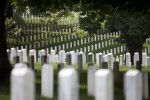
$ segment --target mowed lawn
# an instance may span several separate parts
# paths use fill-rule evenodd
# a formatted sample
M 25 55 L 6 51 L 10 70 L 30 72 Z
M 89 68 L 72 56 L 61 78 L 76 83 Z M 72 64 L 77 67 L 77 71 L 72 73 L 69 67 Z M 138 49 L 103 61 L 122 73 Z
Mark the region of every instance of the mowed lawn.
M 54 67 L 54 98 L 50 99 L 42 97 L 41 96 L 41 67 L 40 63 L 35 63 L 35 67 L 36 81 L 36 96 L 35 100 L 58 100 L 58 96 L 57 92 L 58 94 L 57 85 L 57 73 L 58 75 L 57 68 L 57 64 L 52 64 Z M 87 64 L 84 64 L 83 69 L 83 71 L 82 72 L 78 72 L 79 74 L 79 100 L 94 100 L 94 97 L 87 96 Z M 125 98 L 123 94 L 123 76 L 127 70 L 135 69 L 135 67 L 133 66 L 130 68 L 125 67 L 127 66 L 120 66 L 119 80 L 117 84 L 116 82 L 114 85 L 115 89 L 114 87 L 114 100 L 125 100 Z M 6 85 L 8 84 L 4 85 L 1 85 L 0 88 L 0 100 L 10 100 L 10 85 Z M 142 70 L 144 72 L 148 72 L 149 76 L 149 91 L 150 89 L 150 67 L 143 67 Z M 76 64 L 74 65 L 73 65 L 77 70 L 77 64 Z M 99 67 L 97 66 L 96 66 L 97 68 Z M 148 100 L 150 100 L 149 98 Z M 19 96 L 19 93 L 18 94 Z

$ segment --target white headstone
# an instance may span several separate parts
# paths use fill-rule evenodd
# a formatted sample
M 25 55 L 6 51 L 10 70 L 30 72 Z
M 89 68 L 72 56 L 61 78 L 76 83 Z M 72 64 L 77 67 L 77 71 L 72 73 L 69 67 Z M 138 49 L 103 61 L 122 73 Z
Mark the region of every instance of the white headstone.
M 18 50 L 18 54 L 17 54 L 19 57 L 19 62 L 22 63 L 23 63 L 23 51 L 22 50 Z
M 55 50 L 51 50 L 51 57 L 52 63 L 55 63 L 56 62 L 55 57 L 55 53 L 56 55 Z
M 142 59 L 143 65 L 143 66 L 147 66 L 147 53 L 143 53 L 142 55 L 143 61 Z
M 120 64 L 118 64 L 122 66 L 123 65 L 123 61 L 124 61 L 123 55 L 120 55 Z
M 114 100 L 114 89 L 113 86 L 114 88 L 113 81 L 113 75 L 111 71 L 107 69 L 99 69 L 95 74 L 95 100 Z
M 150 66 L 150 57 L 147 57 L 147 66 Z
M 74 68 L 70 67 L 69 68 L 65 68 L 61 70 L 58 74 L 58 100 L 79 100 L 79 96 L 78 92 L 79 94 L 78 85 L 78 74 Z
M 34 57 L 34 62 L 38 61 L 36 59 L 36 50 L 33 49 L 29 51 L 29 56 L 33 55 Z
M 62 49 L 59 53 L 58 57 L 59 63 L 65 63 L 66 55 L 65 51 L 63 50 Z
M 130 53 L 126 53 L 126 65 L 127 67 L 131 67 L 131 60 Z
M 136 52 L 134 54 L 134 66 L 136 66 L 136 62 L 139 61 L 139 54 L 140 53 Z
M 18 65 L 17 63 L 11 73 L 11 93 L 10 91 L 11 95 L 11 100 L 35 100 L 35 76 L 33 71 L 31 70 L 33 69 L 28 68 L 26 64 L 18 63 Z
M 109 53 L 107 57 L 108 57 L 108 61 L 107 59 L 108 63 L 108 67 L 109 69 L 113 69 L 113 54 L 111 53 Z
M 140 72 L 137 70 L 130 70 L 126 72 L 125 77 L 125 81 L 124 79 L 125 83 L 125 100 L 142 100 L 142 76 L 141 72 Z
M 48 64 L 44 64 L 42 67 L 42 71 L 41 69 L 42 73 L 41 78 L 41 95 L 48 98 L 52 98 L 53 96 L 53 90 L 54 86 L 53 88 L 54 84 L 53 86 L 54 79 L 54 75 L 53 66 L 52 66 Z
M 74 64 L 75 64 L 75 52 L 74 51 L 70 51 L 71 57 L 71 63 Z
M 94 96 L 95 94 L 95 73 L 97 70 L 97 68 L 93 66 L 91 66 L 88 68 L 87 79 L 87 83 L 88 81 L 87 85 L 88 89 L 87 87 L 88 96 Z
M 149 92 L 148 79 L 148 73 L 144 72 L 142 73 L 143 77 L 143 84 L 142 82 L 143 86 L 143 95 L 144 99 L 148 99 L 149 97 Z
M 26 49 L 22 49 L 23 55 L 23 62 L 27 62 L 27 53 Z
M 17 52 L 15 48 L 11 48 L 11 58 L 10 56 L 11 59 L 9 60 L 13 61 L 13 59 L 16 55 L 17 57 Z

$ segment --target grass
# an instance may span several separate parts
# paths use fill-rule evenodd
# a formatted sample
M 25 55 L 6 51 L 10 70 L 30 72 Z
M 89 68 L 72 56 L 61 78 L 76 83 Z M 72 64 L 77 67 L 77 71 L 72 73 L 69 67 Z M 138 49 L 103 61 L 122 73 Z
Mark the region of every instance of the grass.
M 35 68 L 36 72 L 35 70 L 36 76 L 36 96 L 35 100 L 56 100 L 58 99 L 57 92 L 58 94 L 57 87 L 57 74 L 58 74 L 57 70 L 57 66 L 56 62 L 55 64 L 50 63 L 54 66 L 54 98 L 50 99 L 42 97 L 41 94 L 41 68 L 40 63 L 35 63 Z M 79 90 L 80 88 L 79 96 L 79 100 L 94 100 L 94 97 L 88 96 L 87 95 L 87 64 L 84 64 L 83 69 L 83 71 L 82 72 L 78 72 L 79 74 L 79 83 L 80 81 Z M 126 71 L 131 69 L 135 69 L 135 66 L 130 67 L 132 68 L 128 68 L 125 66 L 120 66 L 120 74 L 119 72 L 120 76 L 119 81 L 116 85 L 115 83 L 114 94 L 114 100 L 125 100 L 124 96 L 123 95 L 123 76 Z M 2 85 L 4 86 L 0 86 L 0 100 L 10 100 L 10 85 Z M 143 67 L 143 72 L 148 72 L 149 76 L 150 76 L 150 67 Z M 72 65 L 77 69 L 77 64 Z M 150 89 L 150 77 L 149 78 L 149 91 Z M 98 67 L 96 64 L 95 66 L 98 68 Z M 150 100 L 149 98 L 148 100 Z

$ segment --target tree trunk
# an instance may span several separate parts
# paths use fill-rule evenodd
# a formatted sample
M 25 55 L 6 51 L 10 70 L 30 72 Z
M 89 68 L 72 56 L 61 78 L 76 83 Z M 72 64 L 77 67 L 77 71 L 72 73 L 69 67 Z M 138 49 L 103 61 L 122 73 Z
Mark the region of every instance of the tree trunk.
M 12 5 L 9 5 L 6 10 L 6 17 L 9 18 L 9 19 L 13 17 L 13 9 Z
M 1 8 L 0 11 L 1 9 L 0 13 L 1 11 L 0 18 L 0 83 L 4 83 L 8 81 L 9 81 L 10 75 L 10 74 L 12 67 L 10 65 L 7 54 L 6 49 L 7 51 L 6 40 L 5 25 L 5 12 L 7 1 L 8 0 L 4 0 L 0 5 Z

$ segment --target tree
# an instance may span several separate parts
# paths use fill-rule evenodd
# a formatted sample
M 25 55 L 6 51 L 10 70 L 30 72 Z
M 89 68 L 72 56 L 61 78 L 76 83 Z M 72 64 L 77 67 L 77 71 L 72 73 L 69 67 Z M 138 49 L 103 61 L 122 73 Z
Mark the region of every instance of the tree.
M 79 0 L 48 0 L 12 0 L 5 0 L 0 3 L 1 10 L 0 8 L 1 15 L 0 13 L 0 17 L 0 47 L 1 45 L 0 50 L 0 83 L 6 82 L 9 81 L 10 75 L 10 71 L 11 73 L 12 68 L 8 59 L 7 52 L 6 53 L 7 48 L 6 41 L 7 36 L 6 38 L 5 23 L 5 21 L 6 17 L 11 18 L 12 14 L 12 8 L 15 7 L 19 12 L 20 8 L 21 10 L 25 10 L 27 7 L 31 9 L 37 10 L 37 11 L 42 13 L 46 13 L 46 11 L 49 11 L 54 12 L 62 10 L 62 9 L 67 11 L 71 9 L 73 9 L 73 5 L 75 5 L 81 1 Z M 11 8 L 10 6 L 14 5 Z
M 7 53 L 6 50 L 7 50 L 6 41 L 5 26 L 5 13 L 7 4 L 7 0 L 5 0 L 1 3 L 0 4 L 1 9 L 0 10 L 1 10 L 0 13 L 1 11 L 0 18 L 0 32 L 1 30 L 0 35 L 0 47 L 1 45 L 0 50 L 0 83 L 4 82 L 5 81 L 6 83 L 6 80 L 9 80 L 10 74 L 12 67 L 11 67 L 9 62 L 8 59 Z
M 117 31 L 115 30 L 121 31 L 122 34 L 121 35 L 119 39 L 117 39 L 118 41 L 126 44 L 126 46 L 131 54 L 131 61 L 133 65 L 133 58 L 134 52 L 138 51 L 140 55 L 140 61 L 142 64 L 142 52 L 143 44 L 145 41 L 147 37 L 148 39 L 150 32 L 149 28 L 150 26 L 149 24 L 150 20 L 150 15 L 149 17 L 150 11 L 150 6 L 149 8 L 150 3 L 146 0 L 138 0 L 140 1 L 132 0 L 95 0 L 97 1 L 89 0 L 83 0 L 81 1 L 82 7 L 86 6 L 88 10 L 94 11 L 99 10 L 103 12 L 106 16 L 106 28 L 110 30 Z
M 142 53 L 143 45 L 148 37 L 150 37 L 150 28 L 149 30 L 150 24 L 150 20 L 149 16 L 137 15 L 136 15 L 132 17 L 126 17 L 126 15 L 121 15 L 121 13 L 119 14 L 114 14 L 113 16 L 109 17 L 106 23 L 106 27 L 111 30 L 111 29 L 113 30 L 117 30 L 121 31 L 122 34 L 121 35 L 117 40 L 119 43 L 125 43 L 128 50 L 131 54 L 131 61 L 133 66 L 134 59 L 132 58 L 134 58 L 134 54 L 135 52 L 139 52 L 139 61 L 142 62 Z

